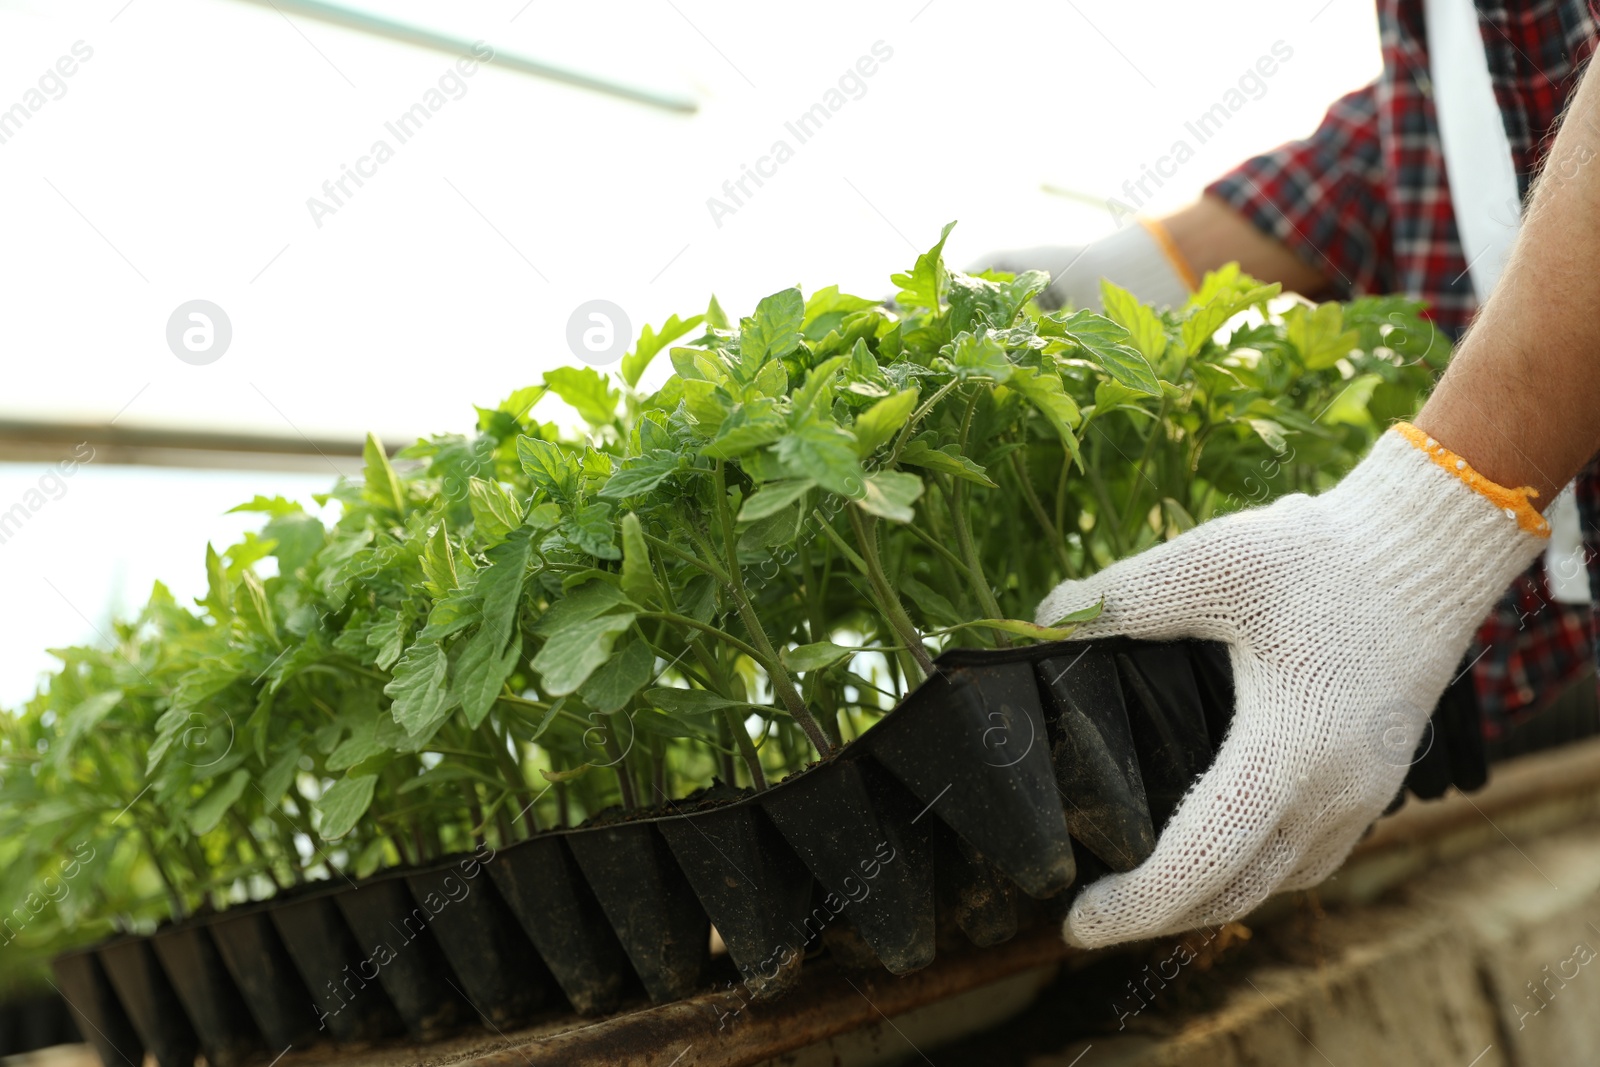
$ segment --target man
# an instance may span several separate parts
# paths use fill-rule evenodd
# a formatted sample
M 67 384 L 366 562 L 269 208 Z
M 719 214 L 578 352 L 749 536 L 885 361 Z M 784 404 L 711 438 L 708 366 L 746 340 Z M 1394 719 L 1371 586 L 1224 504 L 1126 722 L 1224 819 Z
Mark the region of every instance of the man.
M 1067 920 L 1068 939 L 1088 947 L 1179 931 L 1240 916 L 1276 891 L 1314 886 L 1333 872 L 1397 791 L 1427 718 L 1487 613 L 1544 549 L 1551 529 L 1542 512 L 1574 476 L 1589 560 L 1600 547 L 1600 475 L 1585 466 L 1600 448 L 1600 164 L 1600 76 L 1582 73 L 1598 34 L 1595 11 L 1576 0 L 1470 4 L 1469 0 L 1379 0 L 1384 70 L 1377 82 L 1338 101 L 1314 136 L 1249 161 L 1208 188 L 1202 201 L 1162 221 L 1128 228 L 1086 249 L 1040 249 L 996 258 L 1005 269 L 1056 268 L 1055 298 L 1093 306 L 1102 274 L 1160 303 L 1182 300 L 1197 274 L 1237 259 L 1247 272 L 1311 296 L 1400 291 L 1429 301 L 1438 327 L 1463 338 L 1449 370 L 1415 422 L 1391 428 L 1343 483 L 1319 497 L 1296 496 L 1212 521 L 1084 581 L 1062 583 L 1038 609 L 1041 623 L 1101 601 L 1103 613 L 1079 634 L 1209 638 L 1229 643 L 1238 694 L 1234 724 L 1212 767 L 1194 786 L 1144 865 L 1086 888 Z

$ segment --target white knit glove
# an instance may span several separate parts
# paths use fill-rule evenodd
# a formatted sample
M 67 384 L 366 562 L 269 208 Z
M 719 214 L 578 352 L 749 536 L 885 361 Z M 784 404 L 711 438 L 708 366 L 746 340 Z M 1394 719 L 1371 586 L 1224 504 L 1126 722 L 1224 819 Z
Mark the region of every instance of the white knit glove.
M 1168 252 L 1157 235 L 1162 232 L 1157 222 L 1131 224 L 1104 238 L 1084 246 L 1044 246 L 991 253 L 970 267 L 975 272 L 991 268 L 1016 273 L 1037 269 L 1047 271 L 1053 280 L 1038 301 L 1049 311 L 1063 306 L 1101 310 L 1100 279 L 1104 277 L 1143 301 L 1160 307 L 1184 305 L 1192 286 L 1184 279 L 1188 268 L 1175 262 L 1176 251 Z
M 1214 763 L 1184 798 L 1144 865 L 1086 886 L 1072 908 L 1063 933 L 1083 948 L 1172 933 L 1236 919 L 1279 890 L 1312 887 L 1333 872 L 1398 791 L 1424 727 L 1484 615 L 1545 544 L 1548 528 L 1523 491 L 1499 488 L 1409 424 L 1385 433 L 1365 460 L 1335 488 L 1317 497 L 1298 495 L 1214 520 L 1087 579 L 1060 584 L 1037 609 L 1042 625 L 1103 600 L 1102 614 L 1073 635 L 1080 639 L 1119 634 L 1148 639 L 1202 638 L 1228 643 L 1235 682 L 1236 714 Z

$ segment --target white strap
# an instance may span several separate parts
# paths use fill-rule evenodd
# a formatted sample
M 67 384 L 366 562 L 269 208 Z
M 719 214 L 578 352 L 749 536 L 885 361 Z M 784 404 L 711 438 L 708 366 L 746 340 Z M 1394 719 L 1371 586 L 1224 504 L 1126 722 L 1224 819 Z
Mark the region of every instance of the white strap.
M 1433 93 L 1455 218 L 1475 293 L 1480 304 L 1487 299 L 1504 267 L 1520 221 L 1518 186 L 1511 151 L 1493 89 L 1476 9 L 1472 0 L 1425 0 L 1424 7 Z

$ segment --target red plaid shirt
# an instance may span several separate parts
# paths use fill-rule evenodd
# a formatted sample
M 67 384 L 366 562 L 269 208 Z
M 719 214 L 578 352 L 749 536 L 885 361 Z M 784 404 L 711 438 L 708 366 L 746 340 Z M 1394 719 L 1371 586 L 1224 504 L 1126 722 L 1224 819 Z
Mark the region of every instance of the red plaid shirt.
M 1332 281 L 1343 296 L 1399 292 L 1429 301 L 1435 322 L 1454 338 L 1464 331 L 1477 307 L 1453 212 L 1431 89 L 1422 0 L 1378 0 L 1383 72 L 1377 81 L 1336 101 L 1315 134 L 1247 161 L 1208 187 L 1262 230 L 1281 241 Z M 1600 0 L 1477 0 L 1476 7 L 1494 88 L 1524 198 L 1553 140 L 1559 115 L 1596 43 Z M 1590 610 L 1558 604 L 1549 597 L 1541 560 L 1511 588 L 1479 633 L 1473 669 L 1490 736 L 1554 698 L 1594 655 L 1595 620 Z M 1577 496 L 1595 605 L 1600 606 L 1600 462 L 1592 462 L 1579 478 Z

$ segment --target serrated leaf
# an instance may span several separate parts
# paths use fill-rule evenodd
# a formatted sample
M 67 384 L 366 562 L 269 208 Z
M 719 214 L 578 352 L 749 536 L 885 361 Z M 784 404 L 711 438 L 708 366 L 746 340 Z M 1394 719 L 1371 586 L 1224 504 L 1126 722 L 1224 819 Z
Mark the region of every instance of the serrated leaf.
M 320 815 L 319 833 L 326 841 L 342 837 L 353 829 L 371 805 L 377 781 L 376 775 L 340 778 L 320 797 L 315 806 Z
M 823 641 L 784 649 L 780 657 L 784 665 L 791 670 L 801 673 L 825 669 L 855 654 L 855 650 L 837 645 L 831 642 Z
M 574 781 L 592 769 L 592 764 L 584 763 L 576 767 L 564 770 L 552 770 L 540 769 L 540 773 L 549 783 L 558 784 Z
M 763 298 L 758 304 L 753 316 L 742 321 L 740 336 L 740 359 L 747 381 L 766 359 L 786 356 L 799 345 L 805 313 L 804 300 L 798 288 L 789 288 Z
M 404 514 L 406 497 L 400 481 L 389 461 L 387 454 L 374 434 L 368 433 L 363 447 L 364 477 L 363 496 L 368 502 L 389 509 L 399 516 Z
M 915 511 L 912 506 L 924 491 L 924 484 L 916 475 L 900 471 L 881 471 L 869 475 L 865 481 L 865 494 L 856 502 L 862 509 L 874 515 L 896 522 L 911 522 L 915 517 Z
M 998 485 L 988 477 L 985 469 L 969 458 L 959 454 L 955 445 L 948 445 L 941 449 L 933 449 L 924 440 L 914 439 L 907 443 L 898 460 L 899 464 L 921 467 L 947 474 L 994 489 Z
M 447 660 L 443 648 L 435 643 L 414 644 L 396 665 L 391 681 L 385 686 L 384 693 L 392 698 L 391 712 L 395 720 L 413 737 L 438 725 L 450 712 L 446 689 Z
M 1154 396 L 1161 395 L 1160 383 L 1148 360 L 1136 349 L 1131 347 L 1128 332 L 1110 319 L 1086 310 L 1080 310 L 1057 320 L 1064 336 L 1074 343 L 1115 381 L 1128 388 Z
M 627 353 L 620 362 L 620 369 L 626 383 L 631 387 L 636 387 L 645 370 L 662 348 L 687 333 L 703 320 L 705 316 L 694 316 L 682 321 L 675 313 L 657 331 L 647 323 L 643 328 L 632 352 Z M 713 296 L 711 305 L 720 313 Z
M 579 689 L 579 696 L 594 710 L 601 713 L 612 713 L 624 707 L 638 691 L 651 681 L 656 657 L 644 641 L 638 639 L 629 642 L 592 675 Z
M 642 525 L 637 515 L 630 513 L 621 519 L 623 561 L 621 575 L 622 590 L 633 601 L 642 606 L 654 605 L 660 601 L 660 589 L 651 562 L 649 546 L 644 536 Z
M 864 475 L 857 454 L 855 437 L 834 424 L 814 421 L 804 424 L 781 437 L 774 447 L 780 464 L 792 477 L 812 480 L 832 492 L 854 499 L 864 494 Z
M 567 541 L 579 550 L 597 558 L 609 560 L 619 559 L 621 554 L 614 544 L 613 510 L 610 504 L 595 503 L 581 506 L 572 512 L 571 516 L 560 525 L 560 531 Z
M 895 393 L 879 401 L 858 416 L 853 428 L 857 441 L 857 453 L 863 457 L 868 456 L 897 433 L 915 410 L 920 391 L 913 387 Z
M 455 676 L 451 684 L 455 701 L 459 703 L 470 726 L 475 729 L 487 715 L 502 692 L 505 683 L 515 669 L 521 650 L 521 634 L 514 631 L 508 644 L 504 643 L 496 632 L 486 626 L 469 639 L 454 667 Z
M 587 422 L 594 426 L 605 426 L 614 422 L 620 393 L 610 387 L 605 378 L 592 367 L 560 367 L 545 373 L 545 386 L 563 400 Z
M 544 693 L 551 696 L 563 696 L 574 692 L 609 658 L 615 639 L 629 628 L 636 616 L 632 611 L 598 616 L 566 626 L 550 636 L 532 662 L 532 668 L 542 676 Z
M 610 477 L 598 494 L 604 499 L 617 500 L 643 495 L 653 490 L 680 468 L 679 458 L 674 455 L 657 457 L 637 457 L 625 461 L 623 467 Z
M 954 339 L 949 360 L 959 378 L 979 377 L 992 379 L 998 382 L 1005 382 L 1011 375 L 1014 367 L 1006 356 L 1005 350 L 988 332 L 986 328 L 980 327 L 976 333 L 962 333 Z
M 577 624 L 630 603 L 621 589 L 604 581 L 592 580 L 572 589 L 563 597 L 555 601 L 533 624 L 531 628 L 536 635 L 548 637 L 565 627 Z
M 191 832 L 198 836 L 208 833 L 218 825 L 231 807 L 243 793 L 251 778 L 251 772 L 242 768 L 235 771 L 222 783 L 214 788 L 187 812 L 186 818 Z
M 510 492 L 497 482 L 475 477 L 468 480 L 468 501 L 477 534 L 485 542 L 490 544 L 502 540 L 523 522 L 523 506 Z
M 939 240 L 929 251 L 920 255 L 911 271 L 898 273 L 891 277 L 891 283 L 901 287 L 895 302 L 907 308 L 924 308 L 938 312 L 948 281 L 948 273 L 943 262 L 942 253 L 945 242 L 956 223 L 952 221 L 943 227 Z
M 569 500 L 575 491 L 579 467 L 577 459 L 560 446 L 548 441 L 523 435 L 518 437 L 516 447 L 519 461 L 524 471 L 535 486 L 559 500 Z
M 749 523 L 764 519 L 780 512 L 801 498 L 818 483 L 812 479 L 803 479 L 769 482 L 743 502 L 737 519 L 738 523 Z
M 1102 303 L 1107 316 L 1126 330 L 1133 346 L 1153 365 L 1158 361 L 1168 347 L 1168 337 L 1160 318 L 1134 295 L 1114 284 L 1109 279 L 1101 278 Z
M 1329 301 L 1310 308 L 1300 305 L 1288 309 L 1283 316 L 1286 339 L 1295 346 L 1303 365 L 1309 370 L 1319 370 L 1331 367 L 1344 358 L 1361 342 L 1359 330 L 1343 330 L 1343 310 L 1338 303 Z

